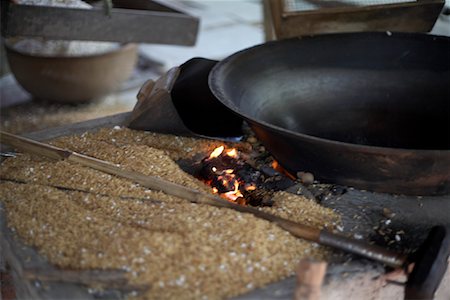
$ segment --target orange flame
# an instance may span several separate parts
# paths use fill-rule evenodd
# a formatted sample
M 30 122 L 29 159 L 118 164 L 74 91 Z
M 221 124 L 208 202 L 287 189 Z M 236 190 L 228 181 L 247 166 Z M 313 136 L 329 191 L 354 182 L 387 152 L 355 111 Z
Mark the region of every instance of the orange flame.
M 275 160 L 273 160 L 272 165 L 271 163 L 272 168 L 280 173 L 285 175 L 291 179 L 294 180 L 298 179 L 294 175 L 290 173 L 286 170 Z
M 251 191 L 256 190 L 256 186 L 254 185 L 249 185 L 245 186 L 245 188 L 246 191 Z
M 275 160 L 273 160 L 271 166 L 274 170 L 277 170 L 279 167 L 279 165 L 277 161 Z
M 235 170 L 231 169 L 219 170 L 217 166 L 212 166 L 211 169 L 216 175 L 221 184 L 228 190 L 233 187 L 233 190 L 223 193 L 219 193 L 219 189 L 216 187 L 212 187 L 212 191 L 214 194 L 218 194 L 222 197 L 230 201 L 245 205 L 245 200 L 243 195 L 240 190 L 240 184 L 236 178 Z M 226 151 L 224 146 L 221 146 L 214 149 L 210 154 L 208 159 L 212 159 L 224 155 L 224 150 L 227 156 L 234 158 L 238 158 L 238 151 L 233 148 Z M 252 190 L 257 188 L 252 186 L 247 186 L 245 190 Z M 211 181 L 206 183 L 211 184 Z
M 228 150 L 226 153 L 228 156 L 235 158 L 237 158 L 238 154 L 237 155 L 237 150 L 233 148 L 233 149 Z
M 215 158 L 221 155 L 224 149 L 224 146 L 220 146 L 220 147 L 215 148 L 212 152 L 209 157 L 211 160 L 211 158 Z
M 243 197 L 243 196 L 239 189 L 239 183 L 236 181 L 234 181 L 234 190 L 232 191 L 227 192 L 223 194 L 224 197 L 232 201 L 236 201 L 238 198 Z

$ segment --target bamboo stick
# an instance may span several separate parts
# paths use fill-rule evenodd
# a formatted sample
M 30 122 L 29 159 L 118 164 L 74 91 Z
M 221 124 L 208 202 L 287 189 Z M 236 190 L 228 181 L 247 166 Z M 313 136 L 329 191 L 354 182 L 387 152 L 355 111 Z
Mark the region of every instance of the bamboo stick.
M 148 176 L 138 172 L 123 169 L 119 166 L 112 163 L 60 148 L 4 132 L 0 131 L 0 143 L 4 142 L 22 151 L 36 154 L 59 160 L 66 160 L 107 173 L 120 177 L 128 179 L 145 187 L 187 200 L 194 203 L 206 204 L 218 207 L 228 208 L 245 213 L 251 214 L 257 217 L 274 223 L 294 236 L 321 244 L 339 249 L 381 262 L 392 267 L 403 267 L 407 262 L 407 257 L 402 254 L 393 252 L 375 245 L 371 245 L 362 241 L 356 240 L 324 230 L 322 230 L 298 223 L 264 212 L 252 207 L 242 206 L 232 203 L 212 194 L 208 194 L 160 178 L 155 176 Z
M 32 140 L 5 132 L 0 131 L 0 142 L 8 144 L 24 152 L 35 154 L 58 160 L 66 160 L 97 170 L 120 177 L 128 179 L 145 187 L 187 200 L 193 203 L 205 204 L 220 207 L 227 208 L 246 213 L 252 214 L 259 218 L 275 223 L 279 226 L 293 235 L 302 238 L 315 242 L 319 242 L 320 230 L 315 228 L 304 225 L 261 211 L 257 209 L 232 203 L 217 196 L 186 187 L 160 178 L 155 176 L 148 176 L 141 173 L 124 169 L 119 166 L 109 162 L 57 147 Z
M 114 197 L 119 198 L 125 200 L 136 200 L 149 202 L 157 204 L 161 204 L 163 202 L 162 201 L 147 197 L 136 197 L 132 196 L 114 195 L 103 193 L 96 193 L 86 189 L 81 189 L 68 187 L 63 185 L 49 184 L 51 183 L 41 184 L 33 182 L 33 184 L 41 185 L 54 188 L 58 190 L 72 192 L 76 192 L 94 195 L 94 196 L 107 197 Z M 0 174 L 0 180 L 7 182 L 10 182 L 20 184 L 24 184 L 31 183 L 30 181 L 26 181 L 9 179 L 4 179 Z

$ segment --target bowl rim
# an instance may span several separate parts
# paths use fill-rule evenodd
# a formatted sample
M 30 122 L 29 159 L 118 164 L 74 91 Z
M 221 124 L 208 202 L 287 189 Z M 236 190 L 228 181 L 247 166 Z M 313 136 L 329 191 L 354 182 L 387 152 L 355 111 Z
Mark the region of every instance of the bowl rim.
M 15 48 L 8 39 L 11 38 L 1 38 L 2 42 L 7 52 L 13 53 L 19 55 L 31 58 L 48 59 L 85 59 L 94 58 L 102 56 L 112 55 L 117 53 L 131 51 L 137 49 L 138 45 L 134 43 L 116 43 L 118 47 L 115 47 L 106 51 L 102 51 L 102 52 L 83 55 L 84 54 L 70 55 L 65 55 L 61 54 L 55 55 L 48 55 L 44 54 L 28 53 L 25 51 L 21 51 Z

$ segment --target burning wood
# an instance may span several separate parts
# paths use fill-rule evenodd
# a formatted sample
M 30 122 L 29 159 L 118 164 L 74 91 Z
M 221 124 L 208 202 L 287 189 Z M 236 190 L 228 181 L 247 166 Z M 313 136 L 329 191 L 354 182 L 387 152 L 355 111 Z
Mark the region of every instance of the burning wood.
M 266 174 L 252 167 L 238 150 L 234 148 L 226 149 L 224 145 L 213 150 L 210 155 L 205 158 L 201 161 L 201 166 L 198 177 L 212 187 L 212 192 L 218 194 L 222 197 L 228 200 L 242 205 L 263 206 L 270 206 L 273 204 L 271 199 L 273 192 L 285 188 L 286 180 L 290 182 L 290 180 L 274 170 L 270 174 Z
M 40 160 L 25 154 L 5 161 L 1 166 L 0 198 L 8 214 L 8 224 L 28 244 L 39 248 L 52 264 L 77 270 L 119 268 L 126 272 L 130 287 L 145 284 L 151 288 L 138 298 L 173 299 L 194 298 L 200 295 L 210 298 L 229 298 L 286 277 L 293 273 L 298 259 L 304 257 L 321 259 L 327 252 L 291 235 L 279 228 L 246 213 L 204 205 L 193 205 L 176 197 L 149 189 L 119 177 L 111 176 L 65 161 Z M 166 181 L 182 183 L 185 187 L 207 193 L 205 185 L 182 171 L 174 161 L 183 156 L 186 168 L 198 175 L 201 159 L 210 156 L 203 153 L 199 157 L 189 156 L 193 149 L 212 149 L 210 144 L 181 137 L 159 135 L 123 129 L 102 129 L 94 133 L 65 137 L 53 142 L 56 146 L 81 152 L 148 176 L 157 176 Z M 267 207 L 262 211 L 297 222 L 301 222 L 318 229 L 338 220 L 335 213 L 299 196 L 282 192 L 274 194 L 275 204 L 273 208 Z M 277 175 L 268 175 L 261 169 L 260 179 L 265 189 Z M 248 155 L 245 149 L 238 152 L 240 160 L 249 162 Z M 248 197 L 242 188 L 254 182 L 245 177 L 245 182 L 239 186 L 247 201 Z M 255 192 L 265 192 L 261 186 L 256 186 Z M 239 168 L 234 168 L 234 174 L 239 175 Z M 52 186 L 66 187 L 65 191 Z M 269 161 L 264 162 L 263 167 L 268 167 Z M 137 199 L 153 199 L 151 202 Z M 19 185 L 18 180 L 27 183 Z
M 236 168 L 243 164 L 238 159 L 239 157 L 236 149 L 230 149 L 225 151 L 225 146 L 220 146 L 213 150 L 209 156 L 201 161 L 203 166 L 200 173 L 201 179 L 205 181 L 208 185 L 212 186 L 213 193 L 216 193 L 228 200 L 242 204 L 245 204 L 244 196 L 241 191 L 242 182 L 235 172 L 235 168 Z

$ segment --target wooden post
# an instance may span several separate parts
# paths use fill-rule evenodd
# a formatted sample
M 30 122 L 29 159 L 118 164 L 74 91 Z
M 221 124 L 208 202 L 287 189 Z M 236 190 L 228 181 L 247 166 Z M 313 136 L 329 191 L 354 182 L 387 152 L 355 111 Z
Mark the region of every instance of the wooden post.
M 299 264 L 297 271 L 297 285 L 295 291 L 294 300 L 320 300 L 320 291 L 327 267 L 327 263 L 322 261 L 320 262 L 308 260 L 302 260 Z

